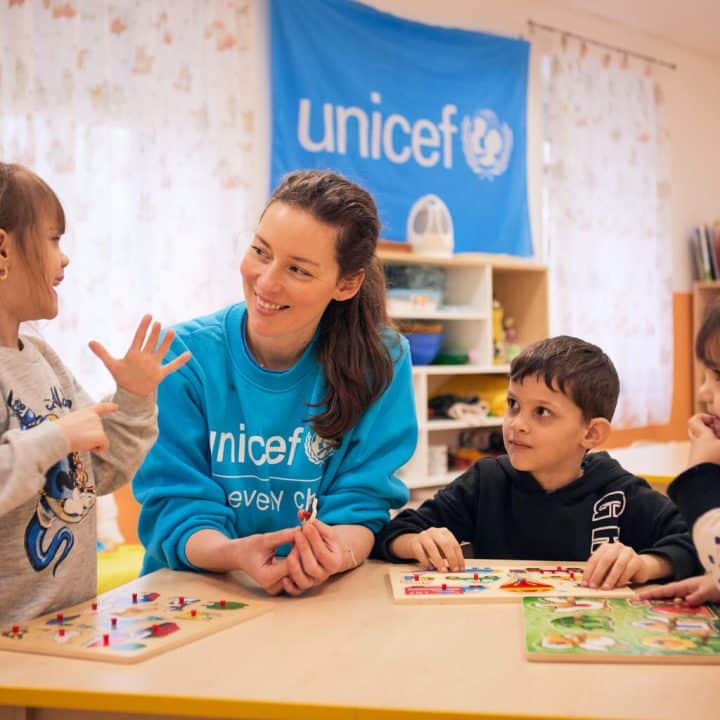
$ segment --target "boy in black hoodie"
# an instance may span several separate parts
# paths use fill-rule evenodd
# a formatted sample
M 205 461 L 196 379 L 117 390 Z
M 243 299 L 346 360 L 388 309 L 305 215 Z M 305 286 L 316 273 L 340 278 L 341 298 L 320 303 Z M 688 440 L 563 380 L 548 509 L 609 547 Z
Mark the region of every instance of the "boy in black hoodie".
M 376 537 L 373 557 L 391 561 L 414 560 L 442 571 L 459 571 L 465 567 L 459 542 L 471 541 L 475 557 L 564 561 L 588 561 L 583 577 L 584 586 L 606 589 L 663 578 L 680 579 L 695 574 L 700 569 L 687 526 L 675 505 L 643 480 L 627 472 L 605 452 L 587 453 L 607 439 L 619 392 L 619 380 L 612 362 L 599 347 L 570 336 L 558 336 L 531 345 L 512 361 L 503 436 L 508 455 L 480 460 L 418 509 L 400 512 Z

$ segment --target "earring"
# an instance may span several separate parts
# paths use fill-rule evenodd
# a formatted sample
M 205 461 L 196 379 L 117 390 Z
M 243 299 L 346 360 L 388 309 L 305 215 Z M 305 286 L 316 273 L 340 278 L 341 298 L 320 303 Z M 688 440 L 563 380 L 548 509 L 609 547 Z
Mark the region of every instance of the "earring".
M 7 266 L 2 266 L 4 267 L 0 267 L 0 282 L 6 280 L 9 274 L 9 270 Z

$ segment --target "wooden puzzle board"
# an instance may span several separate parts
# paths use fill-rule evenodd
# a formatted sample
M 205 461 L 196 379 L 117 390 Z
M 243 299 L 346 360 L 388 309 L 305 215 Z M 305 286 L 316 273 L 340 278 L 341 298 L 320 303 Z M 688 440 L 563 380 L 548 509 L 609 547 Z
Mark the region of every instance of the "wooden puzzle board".
M 569 596 L 578 595 L 606 597 L 631 597 L 635 592 L 628 587 L 611 590 L 595 590 L 583 588 L 580 584 L 585 563 L 568 562 L 550 563 L 521 560 L 515 561 L 501 560 L 467 559 L 465 571 L 442 573 L 434 571 L 405 569 L 401 571 L 391 571 L 389 575 L 394 601 L 400 603 L 450 603 L 515 601 L 529 595 L 552 595 Z
M 0 650 L 16 651 L 128 664 L 135 663 L 218 632 L 269 611 L 272 605 L 244 596 L 239 585 L 236 591 L 226 580 L 187 572 L 175 572 L 167 570 L 153 574 L 74 606 L 27 621 L 0 627 Z
M 524 638 L 526 657 L 532 661 L 590 662 L 613 663 L 690 663 L 705 664 L 720 663 L 720 621 L 716 607 L 709 605 L 692 608 L 680 601 L 666 600 L 643 601 L 638 599 L 594 598 L 579 596 L 571 603 L 568 598 L 552 597 L 523 598 L 525 628 Z

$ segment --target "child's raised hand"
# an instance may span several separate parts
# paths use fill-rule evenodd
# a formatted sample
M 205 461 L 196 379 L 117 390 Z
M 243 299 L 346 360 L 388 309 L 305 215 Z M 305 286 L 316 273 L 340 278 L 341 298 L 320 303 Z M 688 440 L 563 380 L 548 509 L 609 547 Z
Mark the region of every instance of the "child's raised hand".
M 720 590 L 715 584 L 713 578 L 710 574 L 706 574 L 652 588 L 638 592 L 638 596 L 641 600 L 672 598 L 682 598 L 688 605 L 695 606 L 710 602 L 720 602 Z
M 61 417 L 57 422 L 64 432 L 68 441 L 70 452 L 101 452 L 109 448 L 109 442 L 102 425 L 101 417 L 118 410 L 118 405 L 111 402 L 104 402 L 76 410 Z
M 718 419 L 712 415 L 704 413 L 698 413 L 690 418 L 688 422 L 688 434 L 690 442 L 689 465 L 692 466 L 705 462 L 720 463 L 720 428 Z
M 464 570 L 465 562 L 460 545 L 451 531 L 446 528 L 431 527 L 419 533 L 405 534 L 399 536 L 392 541 L 389 549 L 395 555 L 402 558 L 413 558 L 426 567 L 430 567 L 442 572 L 452 571 L 456 572 Z
M 175 335 L 171 329 L 166 332 L 161 343 L 157 347 L 162 325 L 158 322 L 153 323 L 149 334 L 146 339 L 147 332 L 153 317 L 148 314 L 142 318 L 129 349 L 124 357 L 120 359 L 112 357 L 101 343 L 92 340 L 89 344 L 90 348 L 104 363 L 119 387 L 133 394 L 144 397 L 152 393 L 163 379 L 168 375 L 183 366 L 191 357 L 190 352 L 185 352 L 164 366 L 162 361 L 171 345 Z
M 591 588 L 601 588 L 605 590 L 624 586 L 637 576 L 642 574 L 643 566 L 643 558 L 634 551 L 632 547 L 627 546 L 619 542 L 604 543 L 590 556 L 583 575 L 582 585 Z

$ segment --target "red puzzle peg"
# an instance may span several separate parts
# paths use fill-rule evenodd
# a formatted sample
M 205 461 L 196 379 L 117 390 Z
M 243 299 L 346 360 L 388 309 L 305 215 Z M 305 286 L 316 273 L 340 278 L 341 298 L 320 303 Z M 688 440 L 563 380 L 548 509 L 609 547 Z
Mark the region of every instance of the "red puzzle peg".
M 419 575 L 417 574 L 416 573 L 413 577 L 414 581 L 419 581 Z
M 224 609 L 226 606 L 226 601 L 223 599 L 222 598 L 219 602 L 220 607 Z
M 185 602 L 184 596 L 179 596 L 178 601 L 181 606 L 182 606 L 186 603 Z
M 448 584 L 444 583 L 441 585 L 441 589 L 443 590 L 447 590 L 447 585 Z
M 152 627 L 152 635 L 155 636 L 159 634 L 159 625 L 155 624 L 153 624 Z
M 107 648 L 110 644 L 110 639 L 109 634 L 103 634 L 103 640 L 102 638 L 103 646 Z
M 91 605 L 91 610 L 94 612 L 96 612 L 98 608 L 98 603 L 94 601 Z
M 474 573 L 473 579 L 475 580 L 479 580 L 479 575 L 478 573 Z
M 135 591 L 133 594 L 132 592 L 132 601 L 133 603 L 137 603 L 138 601 L 138 595 Z
M 112 617 L 111 620 L 111 624 L 112 628 L 116 628 L 117 626 L 117 619 L 116 617 Z
M 191 609 L 191 617 L 196 617 L 197 613 L 196 609 Z
M 15 635 L 19 634 L 20 630 L 20 626 L 18 625 L 13 625 L 12 628 L 12 634 Z
M 65 630 L 64 628 L 60 628 L 58 631 L 59 638 L 60 637 L 64 637 L 65 635 Z
M 58 613 L 56 617 L 58 623 L 61 624 L 63 623 L 64 619 L 63 613 Z

